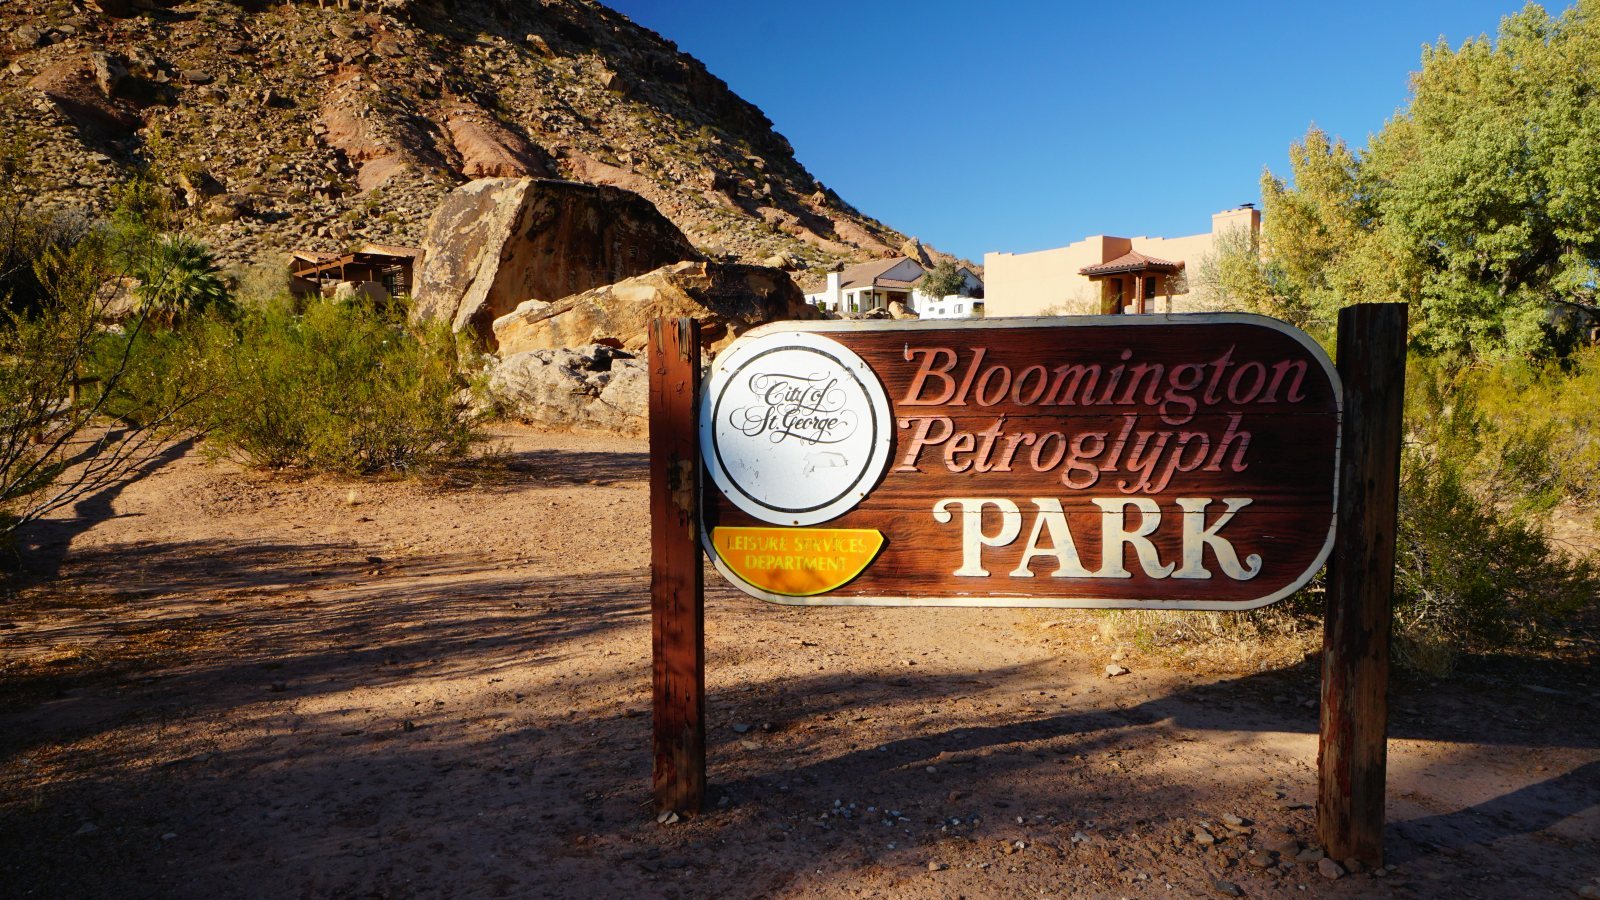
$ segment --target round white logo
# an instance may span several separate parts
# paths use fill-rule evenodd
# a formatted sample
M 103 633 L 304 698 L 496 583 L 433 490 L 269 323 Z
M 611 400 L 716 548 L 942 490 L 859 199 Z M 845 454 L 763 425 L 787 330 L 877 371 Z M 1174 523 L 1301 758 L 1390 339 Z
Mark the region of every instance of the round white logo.
M 833 518 L 856 506 L 875 485 L 889 463 L 893 432 L 888 399 L 877 377 L 860 357 L 839 343 L 813 332 L 775 332 L 738 342 L 716 359 L 700 412 L 702 452 L 713 480 L 736 506 L 760 520 L 781 525 L 813 525 Z

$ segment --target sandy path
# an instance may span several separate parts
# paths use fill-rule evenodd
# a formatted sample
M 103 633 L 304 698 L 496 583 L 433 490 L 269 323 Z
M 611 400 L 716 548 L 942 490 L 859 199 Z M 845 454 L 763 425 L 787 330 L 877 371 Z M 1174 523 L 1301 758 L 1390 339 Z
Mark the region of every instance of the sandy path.
M 649 812 L 648 533 L 643 445 L 607 439 L 508 431 L 506 471 L 463 484 L 296 482 L 253 476 L 178 453 L 153 475 L 37 531 L 33 566 L 62 576 L 0 619 L 0 896 L 232 897 L 757 896 L 794 897 L 1171 897 L 1215 895 L 1223 878 L 1250 896 L 1411 897 L 1566 897 L 1600 874 L 1600 710 L 1594 669 L 1494 671 L 1448 684 L 1398 684 L 1391 747 L 1389 872 L 1326 880 L 1305 863 L 1253 864 L 1249 850 L 1309 840 L 1315 757 L 1314 676 L 1305 668 L 1233 678 L 1203 677 L 1146 664 L 1108 680 L 1085 618 L 1032 610 L 784 609 L 748 599 L 707 576 L 711 812 L 691 822 L 659 827 Z M 1227 838 L 1208 850 L 1190 839 L 1199 822 Z M 1223 814 L 1247 818 L 1249 834 L 1228 832 Z

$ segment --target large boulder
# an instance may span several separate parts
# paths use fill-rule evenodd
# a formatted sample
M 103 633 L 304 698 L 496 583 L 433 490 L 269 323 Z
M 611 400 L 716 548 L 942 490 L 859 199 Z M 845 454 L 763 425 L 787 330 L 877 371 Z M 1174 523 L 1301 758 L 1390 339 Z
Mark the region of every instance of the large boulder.
M 648 326 L 654 318 L 691 316 L 700 320 L 707 347 L 715 353 L 746 330 L 776 320 L 819 318 L 818 310 L 809 304 L 787 273 L 767 267 L 729 263 L 682 262 L 552 302 L 528 301 L 493 322 L 493 331 L 502 355 L 531 350 L 608 343 L 636 352 L 646 346 Z
M 473 181 L 449 193 L 431 217 L 423 244 L 424 262 L 417 279 L 414 313 L 417 318 L 449 321 L 457 331 L 470 330 L 492 342 L 491 323 L 527 300 L 553 301 L 684 260 L 700 259 L 689 240 L 644 197 L 618 188 L 532 178 L 497 178 Z
M 647 431 L 648 371 L 640 360 L 605 345 L 592 345 L 583 349 L 544 349 L 511 354 L 496 360 L 488 371 L 487 388 L 492 401 L 512 418 L 551 429 L 573 429 L 610 432 L 631 436 L 643 436 Z

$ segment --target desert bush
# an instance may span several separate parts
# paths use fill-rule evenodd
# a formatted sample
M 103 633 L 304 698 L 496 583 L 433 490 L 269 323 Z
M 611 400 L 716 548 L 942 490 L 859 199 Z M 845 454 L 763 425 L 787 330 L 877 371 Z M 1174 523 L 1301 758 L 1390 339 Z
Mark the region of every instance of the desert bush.
M 287 297 L 243 312 L 231 329 L 215 325 L 209 331 L 207 354 L 217 358 L 225 383 L 208 408 L 212 450 L 251 465 L 277 469 L 297 468 L 346 474 L 412 473 L 465 453 L 476 437 L 474 425 L 456 397 L 465 383 L 457 364 L 456 345 L 447 328 L 408 329 L 402 309 L 380 309 L 363 302 L 314 301 L 297 315 Z
M 126 276 L 142 263 L 146 240 L 122 228 L 99 226 L 63 231 L 17 202 L 4 205 L 4 216 L 21 224 L 3 237 L 18 236 L 24 244 L 0 247 L 0 256 L 35 253 L 26 278 L 13 277 L 0 282 L 4 312 L 0 317 L 0 537 L 8 536 L 24 523 L 133 476 L 171 440 L 189 426 L 188 414 L 208 389 L 210 383 L 191 366 L 192 355 L 143 353 L 151 322 L 138 312 L 114 330 L 105 326 L 111 312 L 103 284 Z
M 1410 366 L 1397 545 L 1396 640 L 1401 662 L 1437 672 L 1449 667 L 1457 653 L 1544 645 L 1575 613 L 1594 603 L 1600 586 L 1600 567 L 1593 556 L 1560 551 L 1550 540 L 1542 514 L 1549 509 L 1551 493 L 1564 491 L 1558 466 L 1551 468 L 1558 446 L 1570 447 L 1592 438 L 1570 434 L 1575 424 L 1559 404 L 1531 410 L 1542 398 L 1524 393 L 1522 402 L 1485 404 L 1480 393 L 1487 374 L 1480 371 L 1455 372 L 1425 359 Z M 1490 373 L 1486 381 L 1504 385 L 1505 373 Z
M 1502 458 L 1517 483 L 1520 504 L 1530 507 L 1548 507 L 1566 501 L 1592 506 L 1600 503 L 1600 375 L 1600 347 L 1589 347 L 1558 360 L 1509 362 L 1464 370 L 1458 377 L 1495 429 L 1484 450 L 1486 467 Z

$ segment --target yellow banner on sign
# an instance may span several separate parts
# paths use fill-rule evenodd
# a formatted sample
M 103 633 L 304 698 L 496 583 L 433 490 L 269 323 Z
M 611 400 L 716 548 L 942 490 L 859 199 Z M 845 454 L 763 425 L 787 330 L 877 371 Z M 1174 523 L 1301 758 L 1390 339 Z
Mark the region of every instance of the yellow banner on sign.
M 739 578 L 767 592 L 788 596 L 810 596 L 825 593 L 849 582 L 859 575 L 884 545 L 883 535 L 875 529 L 847 529 L 760 527 L 715 527 L 712 534 L 712 542 L 720 557 Z

